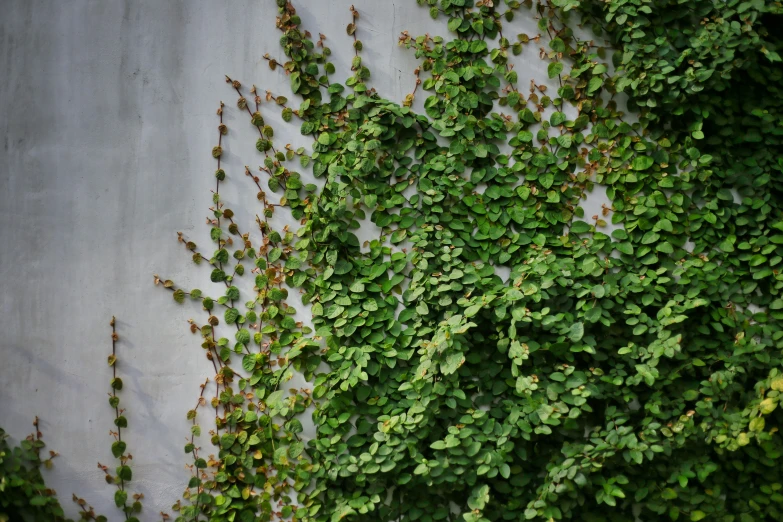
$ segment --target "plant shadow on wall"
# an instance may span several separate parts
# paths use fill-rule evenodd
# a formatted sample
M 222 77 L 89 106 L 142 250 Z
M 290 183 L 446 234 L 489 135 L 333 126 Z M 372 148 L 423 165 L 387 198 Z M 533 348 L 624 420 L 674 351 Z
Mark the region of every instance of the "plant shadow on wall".
M 181 521 L 313 520 L 317 521 L 678 520 L 758 521 L 783 519 L 779 399 L 783 391 L 781 265 L 783 258 L 781 78 L 780 34 L 767 29 L 783 12 L 779 2 L 737 1 L 556 0 L 522 3 L 512 0 L 429 0 L 430 15 L 448 18 L 449 37 L 401 35 L 400 42 L 420 59 L 413 92 L 401 105 L 384 99 L 367 84 L 371 71 L 362 58 L 361 21 L 353 7 L 347 31 L 355 43 L 351 78 L 337 84 L 325 36 L 313 41 L 289 2 L 278 2 L 283 60 L 266 56 L 269 67 L 286 71 L 299 104 L 228 78 L 264 158 L 259 172 L 228 173 L 221 164 L 223 140 L 230 138 L 220 105 L 209 251 L 179 235 L 196 263 L 208 264 L 222 295 L 213 297 L 156 277 L 178 302 L 194 301 L 205 310 L 191 325 L 216 373 L 190 412 L 192 476 L 176 512 Z M 558 88 L 520 88 L 511 56 L 538 53 Z M 276 110 L 313 139 L 312 152 L 279 145 L 263 114 Z M 221 184 L 229 180 L 257 190 L 258 210 L 233 211 L 220 199 Z M 585 218 L 579 204 L 596 183 L 612 201 L 602 215 Z M 509 35 L 502 28 L 517 15 L 537 18 L 539 35 Z M 312 313 L 314 330 L 294 319 L 288 292 L 298 290 Z M 381 230 L 380 237 L 361 245 L 355 232 L 367 218 Z M 603 48 L 578 30 L 582 22 L 617 50 L 607 64 Z M 288 212 L 300 226 L 274 230 L 270 218 Z M 312 416 L 317 432 L 312 440 L 303 439 L 302 415 Z M 632 124 L 614 100 L 625 93 L 637 121 Z M 296 169 L 311 169 L 322 185 L 305 184 Z M 412 111 L 413 96 L 426 96 L 423 115 Z M 313 388 L 290 388 L 293 376 L 302 375 Z M 256 216 L 253 223 L 236 222 L 247 212 Z

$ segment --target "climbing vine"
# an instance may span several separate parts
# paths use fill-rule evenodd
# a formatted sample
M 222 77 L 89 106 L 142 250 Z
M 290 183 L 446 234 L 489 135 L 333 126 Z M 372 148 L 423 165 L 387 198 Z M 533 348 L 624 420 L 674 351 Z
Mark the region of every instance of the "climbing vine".
M 163 277 L 154 277 L 179 303 L 192 302 L 204 314 L 189 325 L 214 371 L 187 417 L 192 429 L 185 447 L 191 476 L 182 500 L 173 506 L 178 521 L 314 520 L 319 521 L 676 520 L 742 522 L 783 519 L 781 415 L 783 328 L 783 207 L 781 3 L 758 0 L 537 0 L 419 0 L 433 18 L 445 17 L 449 34 L 414 36 L 404 32 L 398 42 L 421 62 L 412 73 L 413 91 L 400 103 L 385 99 L 363 54 L 361 14 L 351 6 L 346 31 L 355 48 L 349 78 L 337 82 L 326 35 L 313 39 L 289 1 L 277 0 L 282 59 L 264 55 L 270 70 L 283 70 L 298 101 L 225 77 L 237 105 L 218 107 L 215 183 L 208 221 L 212 245 L 204 249 L 180 232 L 179 239 L 195 263 L 210 266 L 211 290 L 186 289 Z M 259 169 L 230 172 L 221 161 L 225 141 L 233 136 L 222 116 L 236 109 L 258 136 Z M 131 477 L 115 392 L 117 474 L 106 473 L 126 520 L 134 520 L 141 504 L 128 502 L 125 484 Z M 272 110 L 313 140 L 309 150 L 280 144 L 267 120 Z M 549 81 L 521 85 L 513 57 L 522 53 L 542 58 Z M 221 186 L 229 181 L 257 193 L 258 209 L 232 209 L 221 197 Z M 523 15 L 537 19 L 537 34 L 509 34 L 510 21 Z M 586 217 L 582 204 L 589 193 L 605 193 L 608 200 L 599 214 Z M 311 314 L 311 326 L 295 319 L 294 292 Z M 277 227 L 280 213 L 295 219 L 296 226 Z M 309 421 L 315 437 L 304 436 Z
M 38 417 L 34 422 L 35 432 L 27 437 L 17 448 L 9 448 L 4 430 L 0 429 L 0 522 L 73 522 L 65 516 L 55 491 L 45 486 L 40 466 L 50 469 L 59 453 L 49 450 L 49 459 L 42 459 L 40 453 L 45 446 Z M 129 501 L 127 488 L 132 479 L 131 461 L 133 457 L 127 451 L 127 443 L 122 440 L 122 430 L 129 426 L 124 407 L 120 409 L 120 399 L 117 392 L 123 389 L 122 379 L 117 376 L 117 345 L 119 338 L 116 329 L 116 318 L 111 318 L 111 353 L 106 360 L 113 371 L 110 383 L 109 405 L 115 413 L 113 423 L 116 429 L 108 432 L 114 439 L 110 450 L 119 463 L 112 473 L 111 467 L 98 463 L 98 467 L 104 474 L 106 483 L 117 486 L 114 496 L 115 505 L 121 511 L 126 522 L 139 522 L 137 515 L 142 509 L 143 493 L 134 493 Z M 93 507 L 84 499 L 72 493 L 72 500 L 78 507 L 80 521 L 108 522 L 107 516 L 96 514 Z M 164 522 L 170 518 L 168 514 L 160 513 Z
M 215 427 L 209 434 L 218 454 L 204 461 L 194 438 L 184 449 L 194 456 L 194 474 L 179 510 L 180 520 L 466 520 L 592 520 L 671 519 L 741 521 L 781 519 L 780 402 L 783 386 L 780 265 L 783 255 L 781 120 L 779 2 L 616 0 L 612 1 L 427 0 L 432 18 L 447 17 L 449 36 L 401 34 L 400 43 L 419 59 L 414 90 L 401 104 L 387 100 L 372 86 L 370 67 L 362 56 L 361 19 L 353 6 L 347 32 L 353 40 L 352 76 L 337 83 L 325 35 L 313 42 L 291 3 L 280 0 L 277 22 L 285 60 L 264 56 L 272 70 L 282 67 L 300 104 L 227 78 L 258 137 L 261 170 L 233 177 L 221 167 L 222 141 L 227 134 L 221 103 L 211 227 L 214 250 L 208 254 L 180 234 L 195 262 L 212 265 L 211 281 L 225 286 L 218 299 L 162 281 L 179 303 L 189 298 L 202 304 L 206 318 L 191 325 L 215 371 Z M 252 228 L 241 228 L 219 194 L 227 179 L 258 190 L 259 211 Z M 279 146 L 263 114 L 276 106 L 312 140 L 312 151 Z M 536 83 L 521 87 L 511 56 L 523 53 L 539 55 L 557 89 Z M 311 312 L 314 331 L 293 319 L 288 289 L 297 289 Z M 599 216 L 586 217 L 580 204 L 591 191 L 605 191 L 609 201 Z M 516 16 L 535 16 L 540 33 L 511 35 L 502 30 Z M 299 222 L 299 228 L 275 231 L 269 219 L 283 209 Z M 303 440 L 301 415 L 312 416 L 316 437 Z M 374 226 L 378 237 L 361 243 L 356 230 Z M 298 373 L 312 385 L 311 389 L 285 387 Z M 311 168 L 319 184 L 305 184 L 298 170 Z M 423 115 L 413 111 L 415 96 L 426 96 Z M 240 283 L 246 272 L 254 276 L 252 289 Z M 578 23 L 593 26 L 589 36 Z
M 0 427 L 0 522 L 10 522 L 16 520 L 49 520 L 59 522 L 67 521 L 54 491 L 46 487 L 40 469 L 41 465 L 47 468 L 52 467 L 52 461 L 58 454 L 50 450 L 48 458 L 42 459 L 41 452 L 45 445 L 37 416 L 34 421 L 34 433 L 31 434 L 16 447 L 12 447 L 8 442 L 8 435 Z
M 123 518 L 126 522 L 139 522 L 138 514 L 142 511 L 142 501 L 144 497 L 142 493 L 132 493 L 129 499 L 129 484 L 132 480 L 133 474 L 130 464 L 133 458 L 132 454 L 127 452 L 127 442 L 123 440 L 123 430 L 128 428 L 128 420 L 125 414 L 126 410 L 120 407 L 120 398 L 117 392 L 123 389 L 123 382 L 117 371 L 118 364 L 117 347 L 120 338 L 117 332 L 116 318 L 112 317 L 110 321 L 111 331 L 111 353 L 107 358 L 107 362 L 112 371 L 108 403 L 114 413 L 114 428 L 108 432 L 114 441 L 111 446 L 111 452 L 118 462 L 118 466 L 113 469 L 109 466 L 98 463 L 98 467 L 104 474 L 106 483 L 116 487 L 113 499 L 116 506 L 122 514 Z M 104 515 L 97 515 L 94 509 L 85 499 L 73 494 L 73 500 L 79 507 L 80 520 L 86 521 L 105 522 L 109 519 Z M 168 515 L 161 513 L 161 517 L 164 521 L 168 519 Z

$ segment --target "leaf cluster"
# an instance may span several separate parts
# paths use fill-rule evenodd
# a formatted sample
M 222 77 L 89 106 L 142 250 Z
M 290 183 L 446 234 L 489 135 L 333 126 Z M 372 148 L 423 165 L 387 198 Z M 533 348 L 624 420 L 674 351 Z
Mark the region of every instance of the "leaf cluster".
M 190 324 L 215 372 L 214 397 L 189 412 L 193 435 L 184 450 L 195 459 L 179 520 L 339 520 L 428 521 L 700 519 L 740 522 L 783 519 L 780 435 L 783 349 L 783 211 L 777 182 L 783 177 L 777 19 L 782 10 L 777 2 L 608 0 L 602 1 L 426 0 L 432 17 L 446 16 L 449 36 L 400 36 L 400 43 L 419 58 L 415 89 L 402 104 L 386 100 L 371 87 L 371 69 L 361 56 L 361 21 L 353 8 L 348 33 L 355 41 L 351 78 L 337 84 L 324 36 L 314 42 L 290 2 L 280 1 L 277 24 L 286 61 L 267 58 L 272 69 L 283 68 L 302 103 L 296 111 L 279 95 L 244 97 L 241 84 L 228 78 L 259 137 L 260 175 L 244 172 L 261 205 L 252 230 L 241 229 L 218 191 L 227 174 L 218 164 L 210 221 L 213 255 L 180 236 L 196 263 L 209 263 L 218 298 L 158 279 L 178 303 L 190 298 L 203 307 L 204 319 Z M 311 153 L 278 146 L 261 113 L 264 102 L 301 120 L 301 133 L 313 139 Z M 521 89 L 511 56 L 533 52 L 541 58 L 556 89 L 534 82 Z M 200 457 L 198 407 L 214 408 L 213 455 Z M 504 29 L 517 15 L 537 18 L 539 35 L 509 35 Z M 288 289 L 297 289 L 312 315 L 313 330 L 294 319 Z M 585 216 L 581 201 L 595 190 L 604 190 L 610 202 L 598 216 Z M 300 225 L 276 231 L 271 220 L 283 206 Z M 611 43 L 602 47 L 576 24 L 574 12 Z M 305 185 L 297 168 L 310 168 L 320 184 Z M 379 237 L 361 243 L 358 230 L 375 226 Z M 283 388 L 300 373 L 313 388 Z M 315 438 L 303 440 L 303 420 L 314 423 Z M 625 93 L 636 119 L 625 113 L 617 100 Z M 411 109 L 417 92 L 424 97 L 422 115 Z M 220 108 L 219 141 L 226 133 Z
M 0 521 L 7 522 L 26 520 L 37 522 L 53 521 L 68 522 L 61 507 L 54 491 L 46 487 L 41 471 L 41 466 L 51 467 L 53 458 L 58 454 L 50 451 L 50 458 L 42 459 L 40 452 L 45 447 L 36 418 L 35 425 L 35 432 L 20 442 L 18 446 L 11 446 L 8 441 L 8 435 L 0 427 Z

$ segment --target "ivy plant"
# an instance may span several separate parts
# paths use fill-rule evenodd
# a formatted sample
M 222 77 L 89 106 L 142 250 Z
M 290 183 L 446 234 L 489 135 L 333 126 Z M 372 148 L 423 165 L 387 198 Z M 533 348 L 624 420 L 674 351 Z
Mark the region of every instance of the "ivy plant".
M 42 465 L 47 468 L 52 467 L 52 459 L 58 456 L 56 452 L 50 450 L 48 458 L 42 459 L 41 450 L 45 447 L 38 417 L 34 422 L 34 432 L 20 442 L 19 446 L 13 447 L 8 443 L 8 434 L 0 427 L 0 522 L 25 521 L 43 522 L 45 521 L 68 522 L 60 505 L 55 492 L 46 486 L 40 470 Z
M 372 86 L 371 66 L 364 57 L 359 13 L 352 6 L 347 31 L 355 50 L 349 78 L 338 83 L 326 36 L 313 40 L 290 1 L 277 1 L 283 58 L 265 57 L 271 70 L 283 69 L 297 101 L 226 78 L 251 131 L 258 134 L 259 171 L 227 172 L 220 160 L 229 131 L 218 108 L 215 183 L 208 222 L 212 244 L 205 251 L 181 233 L 178 237 L 195 263 L 210 265 L 211 291 L 189 290 L 156 276 L 177 302 L 194 301 L 204 315 L 189 325 L 216 374 L 188 414 L 192 434 L 183 451 L 192 458 L 192 475 L 183 499 L 174 506 L 179 520 L 447 521 L 552 520 L 623 521 L 635 519 L 749 521 L 783 520 L 779 400 L 783 389 L 783 276 L 779 273 L 783 256 L 781 75 L 780 2 L 629 0 L 427 0 L 430 16 L 447 18 L 448 34 L 399 37 L 419 61 L 413 92 L 401 103 L 388 100 Z M 313 140 L 310 150 L 281 146 L 266 119 L 275 110 Z M 537 82 L 521 86 L 512 59 L 523 52 L 540 56 L 556 89 Z M 220 185 L 231 180 L 257 193 L 258 208 L 234 212 L 221 198 Z M 594 190 L 604 190 L 610 202 L 599 215 L 585 216 L 581 202 Z M 295 320 L 288 293 L 297 291 L 312 315 L 312 328 Z M 508 23 L 520 15 L 537 19 L 538 34 L 508 34 Z M 273 217 L 283 211 L 300 224 L 276 230 Z M 372 225 L 378 237 L 362 243 L 356 231 Z M 311 383 L 307 388 L 290 386 L 296 374 Z M 314 438 L 302 436 L 308 418 L 315 425 Z M 425 97 L 421 114 L 413 109 L 416 95 Z M 311 170 L 318 183 L 307 183 L 303 169 Z M 246 224 L 237 215 L 256 215 Z
M 52 468 L 52 459 L 58 456 L 57 452 L 49 451 L 49 458 L 41 460 L 40 450 L 45 447 L 37 416 L 34 422 L 35 432 L 29 436 L 16 448 L 11 448 L 7 442 L 7 434 L 0 428 L 0 522 L 50 522 L 73 522 L 66 518 L 55 491 L 45 486 L 40 467 Z M 122 430 L 129 426 L 124 409 L 119 407 L 120 399 L 117 392 L 123 389 L 123 381 L 117 374 L 117 345 L 119 338 L 116 329 L 116 318 L 110 320 L 112 351 L 106 360 L 112 369 L 112 378 L 110 382 L 109 404 L 114 412 L 114 424 L 116 431 L 111 430 L 110 434 L 114 439 L 110 450 L 119 463 L 113 473 L 109 466 L 98 463 L 98 468 L 104 473 L 106 482 L 117 487 L 113 500 L 127 522 L 139 522 L 137 515 L 142 509 L 143 494 L 135 492 L 129 500 L 127 487 L 133 477 L 130 462 L 133 456 L 126 452 L 127 444 L 122 439 Z M 80 521 L 107 522 L 107 516 L 97 515 L 93 507 L 84 499 L 72 493 L 72 500 L 78 507 Z M 168 514 L 160 513 L 164 522 L 170 518 Z

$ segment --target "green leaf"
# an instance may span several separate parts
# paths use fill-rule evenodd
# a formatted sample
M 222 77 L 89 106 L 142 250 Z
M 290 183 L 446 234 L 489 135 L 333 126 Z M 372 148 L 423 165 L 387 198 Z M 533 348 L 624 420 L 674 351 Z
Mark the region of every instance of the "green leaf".
M 295 441 L 290 444 L 288 448 L 288 456 L 293 459 L 298 458 L 303 452 L 304 448 L 304 444 L 299 441 Z
M 555 37 L 555 38 L 551 40 L 549 44 L 550 48 L 559 53 L 565 52 L 566 48 L 564 41 L 560 38 L 559 37 Z
M 131 481 L 132 477 L 132 472 L 130 467 L 126 465 L 122 465 L 117 468 L 116 472 L 119 478 L 124 481 Z
M 117 490 L 114 495 L 115 504 L 116 506 L 122 508 L 120 507 L 126 506 L 125 505 L 127 501 L 127 492 L 121 490 Z
M 112 444 L 111 449 L 112 453 L 115 458 L 119 458 L 122 454 L 123 455 L 126 449 L 126 443 L 123 441 L 116 441 Z
M 224 433 L 220 439 L 220 447 L 223 449 L 229 449 L 235 443 L 236 439 L 236 435 L 229 433 Z
M 224 319 L 227 324 L 232 324 L 238 321 L 239 315 L 239 311 L 234 308 L 228 308 L 224 313 Z
M 597 76 L 593 76 L 588 83 L 587 92 L 588 94 L 592 94 L 603 86 L 603 79 Z
M 440 364 L 441 372 L 446 375 L 453 373 L 465 362 L 465 356 L 460 352 L 452 352 L 446 356 L 445 361 Z
M 574 221 L 571 225 L 570 233 L 571 232 L 576 234 L 580 234 L 589 232 L 594 228 L 589 224 L 583 221 Z
M 266 400 L 266 404 L 271 408 L 277 408 L 280 404 L 282 400 L 283 396 L 283 390 L 277 390 L 272 393 L 268 396 Z
M 37 495 L 29 498 L 29 506 L 43 506 L 53 501 L 51 497 L 41 495 Z
M 249 331 L 244 328 L 240 328 L 235 335 L 236 341 L 245 345 L 249 344 L 251 336 Z
M 584 334 L 584 324 L 580 322 L 579 323 L 575 323 L 571 325 L 569 333 L 569 339 L 574 342 L 577 342 L 581 340 Z
M 651 167 L 654 163 L 654 158 L 647 156 L 636 156 L 633 160 L 632 168 L 638 171 L 645 170 Z

